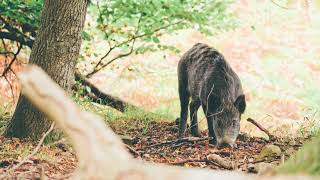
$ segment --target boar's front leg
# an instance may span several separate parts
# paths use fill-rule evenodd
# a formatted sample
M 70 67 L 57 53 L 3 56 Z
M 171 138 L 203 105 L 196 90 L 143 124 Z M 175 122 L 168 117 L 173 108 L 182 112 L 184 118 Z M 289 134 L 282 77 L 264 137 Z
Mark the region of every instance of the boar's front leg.
M 191 131 L 192 135 L 196 137 L 200 137 L 200 134 L 198 125 L 197 112 L 201 104 L 199 101 L 196 101 L 192 100 L 190 104 L 190 115 L 191 127 Z
M 207 120 L 208 130 L 208 136 L 213 138 L 208 142 L 211 144 L 216 145 L 217 143 L 216 137 L 214 131 L 214 127 L 213 122 L 214 118 L 207 113 L 207 106 L 204 104 L 202 104 L 202 107 Z

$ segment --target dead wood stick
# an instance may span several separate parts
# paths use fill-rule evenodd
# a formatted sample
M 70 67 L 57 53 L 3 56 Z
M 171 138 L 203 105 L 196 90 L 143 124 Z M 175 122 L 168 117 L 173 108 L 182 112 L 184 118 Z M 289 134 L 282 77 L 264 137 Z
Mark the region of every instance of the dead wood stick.
M 218 155 L 216 154 L 211 154 L 207 156 L 207 158 L 208 160 L 213 162 L 217 164 L 223 168 L 225 169 L 229 169 L 229 170 L 233 169 L 232 163 L 228 161 L 225 160 Z
M 276 140 L 276 137 L 272 135 L 269 131 L 258 123 L 258 122 L 251 118 L 248 118 L 247 121 L 251 123 L 256 126 L 256 127 L 262 131 L 266 134 L 267 134 L 270 140 L 271 141 Z
M 48 131 L 44 134 L 35 148 L 32 152 L 16 165 L 17 166 L 11 167 L 13 168 L 8 171 L 14 171 L 27 161 L 38 152 L 43 143 L 45 139 L 51 132 L 54 128 L 55 123 L 53 122 L 50 127 Z
M 169 164 L 174 165 L 182 165 L 186 163 L 193 162 L 203 162 L 210 163 L 210 161 L 208 159 L 204 158 L 202 159 L 187 159 L 179 161 L 174 162 L 170 162 Z
M 183 138 L 174 140 L 166 141 L 155 144 L 154 144 L 147 146 L 146 146 L 140 149 L 152 148 L 162 146 L 168 145 L 179 144 L 183 145 L 185 143 L 193 143 L 206 140 L 210 140 L 213 138 L 209 137 L 200 138 L 194 137 L 187 137 Z
M 126 144 L 124 144 L 125 146 L 129 151 L 131 153 L 137 156 L 140 156 L 140 153 L 133 149 L 133 148 Z
M 198 159 L 186 159 L 181 161 L 173 162 L 172 162 L 168 164 L 175 165 L 182 165 L 186 163 L 195 162 L 203 162 L 213 164 L 222 168 L 230 170 L 233 169 L 231 162 L 229 162 L 225 160 L 218 155 L 214 154 L 210 154 L 212 155 L 208 155 L 206 158 Z

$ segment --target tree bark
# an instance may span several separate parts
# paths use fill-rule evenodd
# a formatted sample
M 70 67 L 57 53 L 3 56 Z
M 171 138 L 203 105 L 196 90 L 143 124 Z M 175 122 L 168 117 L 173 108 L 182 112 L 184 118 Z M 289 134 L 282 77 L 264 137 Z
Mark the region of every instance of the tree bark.
M 52 79 L 56 82 L 68 92 L 70 92 L 74 82 L 75 63 L 78 57 L 81 43 L 81 32 L 84 26 L 87 4 L 87 0 L 45 0 L 44 6 L 42 11 L 40 27 L 30 55 L 30 63 L 38 65 L 46 71 Z M 27 100 L 25 96 L 21 95 L 19 98 L 16 109 L 12 118 L 8 125 L 4 135 L 8 137 L 30 138 L 37 139 L 49 128 L 50 124 L 45 116 L 40 112 Z

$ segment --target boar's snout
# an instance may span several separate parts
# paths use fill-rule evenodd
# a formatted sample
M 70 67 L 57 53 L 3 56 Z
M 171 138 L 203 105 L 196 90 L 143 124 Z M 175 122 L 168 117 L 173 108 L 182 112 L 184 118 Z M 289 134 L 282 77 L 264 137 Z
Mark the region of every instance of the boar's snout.
M 219 140 L 217 145 L 218 149 L 226 148 L 230 147 L 228 148 L 236 148 L 236 146 L 235 141 L 234 141 L 230 138 L 224 138 L 224 139 L 220 141 Z

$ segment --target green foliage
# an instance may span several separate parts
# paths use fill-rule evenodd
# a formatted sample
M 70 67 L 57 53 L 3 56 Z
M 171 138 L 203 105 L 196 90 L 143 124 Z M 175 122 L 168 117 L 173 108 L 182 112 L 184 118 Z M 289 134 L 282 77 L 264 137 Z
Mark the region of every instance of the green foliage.
M 313 175 L 320 175 L 320 137 L 318 134 L 318 136 L 314 138 L 309 142 L 304 145 L 297 153 L 296 155 L 291 156 L 289 160 L 284 164 L 278 167 L 277 170 L 279 173 L 288 174 L 294 174 L 301 173 Z
M 82 37 L 85 41 L 84 46 L 88 44 L 92 46 L 91 41 L 93 36 L 99 35 L 108 42 L 109 51 L 105 52 L 105 56 L 100 62 L 95 65 L 94 70 L 91 75 L 108 65 L 117 59 L 125 57 L 133 53 L 144 53 L 148 51 L 167 50 L 175 52 L 180 52 L 177 48 L 168 45 L 159 38 L 161 35 L 171 33 L 181 29 L 192 28 L 197 29 L 203 33 L 210 34 L 213 32 L 212 27 L 216 29 L 229 28 L 232 24 L 232 15 L 227 12 L 227 7 L 232 1 L 212 0 L 113 0 L 109 1 L 103 1 L 99 2 L 91 1 L 88 12 L 97 22 L 97 27 L 88 29 L 82 33 Z M 12 36 L 20 37 L 21 36 L 30 41 L 34 41 L 30 36 L 36 37 L 36 32 L 39 26 L 41 9 L 44 2 L 43 0 L 2 0 L 0 3 L 0 32 L 4 29 L 10 32 Z M 114 57 L 111 52 L 115 50 L 116 48 L 118 52 L 122 52 L 118 56 Z M 89 54 L 98 54 L 90 52 Z
M 13 25 L 19 25 L 21 26 L 25 24 L 26 25 L 32 26 L 33 29 L 37 29 L 39 25 L 40 19 L 40 15 L 43 3 L 43 0 L 3 0 L 1 1 L 0 2 L 0 15 L 2 18 L 9 19 L 12 21 Z
M 135 51 L 138 53 L 143 53 L 147 50 L 165 50 L 170 49 L 163 45 L 160 45 L 161 41 L 159 38 L 162 34 L 174 32 L 181 29 L 190 28 L 195 28 L 209 35 L 211 32 L 209 27 L 222 28 L 227 28 L 231 23 L 231 15 L 227 13 L 226 9 L 230 1 L 202 0 L 120 0 L 114 0 L 112 1 L 105 1 L 91 8 L 91 12 L 94 13 L 96 12 L 98 17 L 98 28 L 104 33 L 104 37 L 109 43 L 110 47 L 120 47 L 124 50 L 129 51 L 134 44 L 136 39 L 141 39 L 144 43 L 140 43 L 137 49 L 141 48 L 142 50 Z

